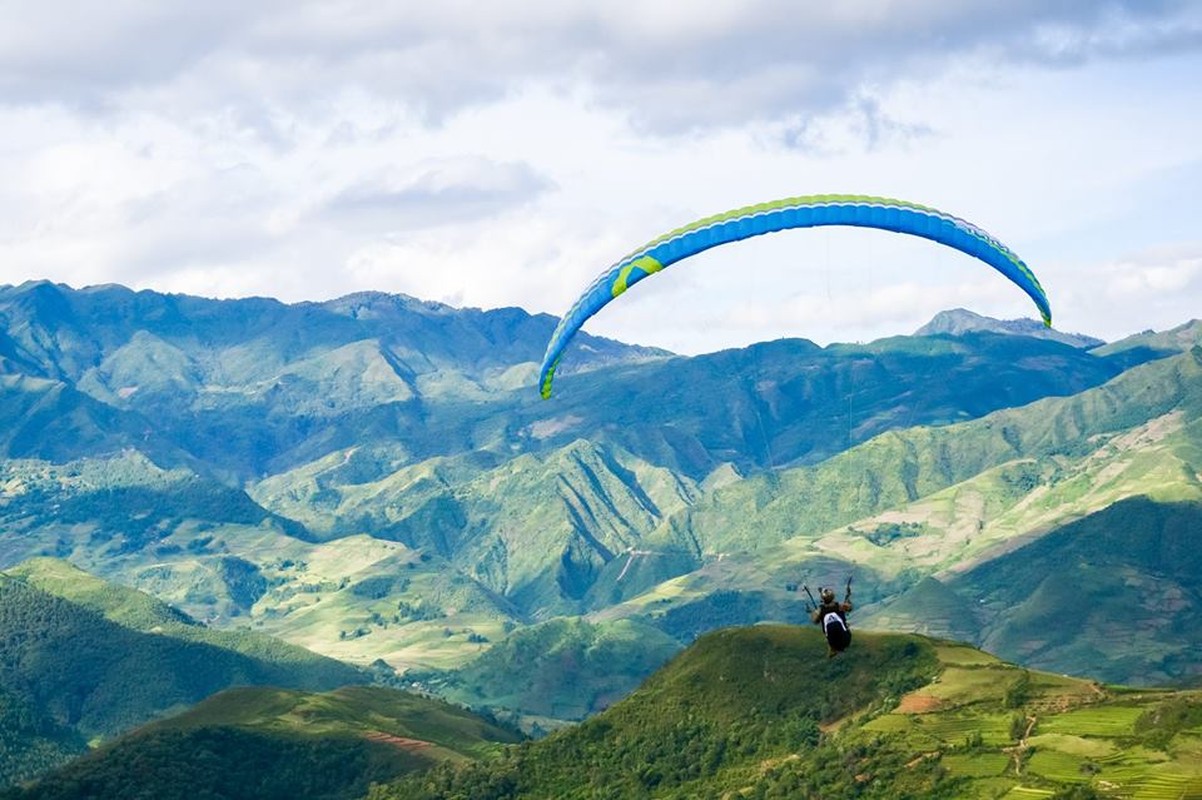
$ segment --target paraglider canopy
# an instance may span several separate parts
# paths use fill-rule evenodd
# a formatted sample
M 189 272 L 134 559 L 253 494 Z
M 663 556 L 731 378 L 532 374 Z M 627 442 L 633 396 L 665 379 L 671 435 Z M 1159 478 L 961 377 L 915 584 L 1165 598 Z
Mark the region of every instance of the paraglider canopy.
M 1049 301 L 1034 274 L 1018 256 L 980 228 L 964 220 L 929 207 L 902 200 L 860 195 L 809 195 L 746 207 L 697 221 L 659 237 L 621 259 L 594 280 L 561 319 L 548 344 L 538 377 L 541 396 L 549 399 L 555 371 L 569 341 L 591 316 L 644 278 L 668 266 L 710 248 L 759 235 L 788 229 L 835 225 L 874 228 L 926 238 L 968 254 L 993 267 L 1028 294 L 1037 307 L 1045 325 L 1052 326 Z

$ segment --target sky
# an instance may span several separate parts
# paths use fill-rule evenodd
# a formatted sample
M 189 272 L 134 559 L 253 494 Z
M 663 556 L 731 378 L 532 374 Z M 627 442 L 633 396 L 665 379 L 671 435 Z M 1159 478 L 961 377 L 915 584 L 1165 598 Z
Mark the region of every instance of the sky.
M 325 300 L 360 291 L 400 293 L 462 307 L 517 307 L 560 316 L 598 273 L 644 242 L 702 216 L 784 197 L 824 193 L 879 194 L 919 202 L 969 220 L 1020 254 L 1051 298 L 1056 328 L 1112 340 L 1147 329 L 1164 330 L 1202 315 L 1202 0 L 1107 2 L 1067 0 L 801 0 L 422 2 L 270 0 L 167 4 L 157 0 L 0 0 L 0 285 L 47 279 L 77 287 L 106 283 L 210 297 L 270 296 L 288 302 Z M 788 336 L 827 344 L 911 333 L 940 310 L 961 307 L 1003 319 L 1038 316 L 1026 295 L 981 262 L 923 239 L 861 229 L 826 228 L 776 233 L 709 251 L 644 281 L 593 318 L 586 331 L 693 354 Z

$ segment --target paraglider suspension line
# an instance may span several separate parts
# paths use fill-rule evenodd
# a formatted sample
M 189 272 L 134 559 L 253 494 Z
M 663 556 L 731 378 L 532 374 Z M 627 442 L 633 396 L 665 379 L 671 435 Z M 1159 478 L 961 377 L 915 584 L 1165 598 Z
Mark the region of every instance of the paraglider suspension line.
M 807 611 L 817 610 L 818 605 L 814 597 L 806 584 L 802 586 L 806 594 L 809 598 L 810 607 L 807 607 Z

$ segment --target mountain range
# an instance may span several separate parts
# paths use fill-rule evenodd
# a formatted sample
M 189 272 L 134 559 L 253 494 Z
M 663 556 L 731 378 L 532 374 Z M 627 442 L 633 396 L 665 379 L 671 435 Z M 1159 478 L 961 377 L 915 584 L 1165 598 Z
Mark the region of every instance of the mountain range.
M 1199 413 L 1202 409 L 1202 324 L 1105 343 L 1080 334 L 1034 334 L 1028 325 L 948 311 L 916 334 L 853 345 L 786 339 L 691 358 L 593 337 L 578 336 L 551 401 L 539 400 L 533 379 L 555 319 L 514 309 L 481 311 L 374 293 L 290 306 L 270 299 L 215 300 L 106 286 L 79 289 L 39 281 L 0 289 L 0 569 L 51 556 L 113 583 L 142 590 L 211 631 L 266 634 L 355 665 L 383 664 L 423 685 L 547 729 L 598 711 L 622 696 L 679 648 L 716 626 L 806 619 L 801 587 L 854 580 L 857 625 L 955 636 L 1032 667 L 1139 685 L 1194 678 L 1201 588 L 1187 556 L 1202 497 Z M 572 655 L 519 692 L 505 676 L 530 668 L 527 643 Z M 588 657 L 598 641 L 620 656 Z M 580 687 L 548 695 L 538 684 Z

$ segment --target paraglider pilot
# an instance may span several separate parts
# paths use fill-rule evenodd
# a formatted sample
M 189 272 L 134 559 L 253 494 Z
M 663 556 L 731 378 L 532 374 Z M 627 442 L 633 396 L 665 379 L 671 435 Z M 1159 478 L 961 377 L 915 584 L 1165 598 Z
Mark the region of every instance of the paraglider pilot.
M 834 591 L 830 588 L 820 588 L 819 593 L 821 602 L 811 613 L 812 622 L 821 626 L 828 644 L 828 657 L 833 657 L 847 648 L 851 640 L 851 634 L 845 615 L 852 610 L 851 593 L 851 581 L 849 577 L 845 597 L 842 602 L 837 602 Z

